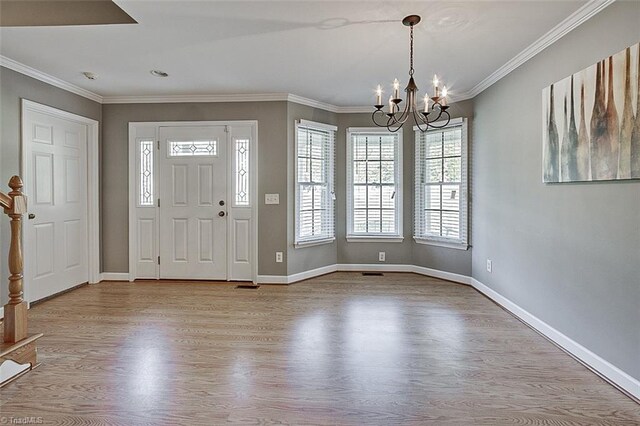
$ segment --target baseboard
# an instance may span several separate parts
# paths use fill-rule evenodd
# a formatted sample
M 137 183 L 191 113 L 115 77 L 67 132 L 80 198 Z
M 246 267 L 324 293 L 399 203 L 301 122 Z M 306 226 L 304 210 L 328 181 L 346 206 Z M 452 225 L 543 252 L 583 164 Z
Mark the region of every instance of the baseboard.
M 260 284 L 281 284 L 285 285 L 288 284 L 288 276 L 272 275 L 258 275 L 257 278 L 257 283 Z
M 546 337 L 597 374 L 636 400 L 640 402 L 640 382 L 626 373 L 565 335 L 503 296 L 475 279 L 471 277 L 471 285 L 480 292 L 498 304 L 528 325 Z
M 415 265 L 397 264 L 337 264 L 338 271 L 391 272 L 407 272 L 414 273 L 426 276 L 438 278 L 462 284 L 471 285 L 471 279 L 469 276 L 443 271 Z
M 412 272 L 413 265 L 397 264 L 384 264 L 337 264 L 337 271 L 351 271 L 374 272 Z
M 337 265 L 333 264 L 307 271 L 286 276 L 266 275 L 258 275 L 257 280 L 258 284 L 290 284 L 323 275 L 337 271 Z
M 472 282 L 472 278 L 468 276 L 449 272 L 434 269 L 413 265 L 412 266 L 412 272 L 423 275 L 433 277 L 471 286 Z
M 402 264 L 334 264 L 303 272 L 286 276 L 282 275 L 258 275 L 258 283 L 265 284 L 290 284 L 334 272 L 339 271 L 387 272 L 408 272 L 442 279 L 462 284 L 471 285 L 471 278 L 467 276 L 428 268 L 419 266 Z
M 104 272 L 100 274 L 100 281 L 129 281 L 129 273 L 114 273 Z
M 293 283 L 308 279 L 319 276 L 338 271 L 337 265 L 333 264 L 334 265 L 329 265 L 311 270 L 310 271 L 306 271 L 288 276 L 288 283 Z

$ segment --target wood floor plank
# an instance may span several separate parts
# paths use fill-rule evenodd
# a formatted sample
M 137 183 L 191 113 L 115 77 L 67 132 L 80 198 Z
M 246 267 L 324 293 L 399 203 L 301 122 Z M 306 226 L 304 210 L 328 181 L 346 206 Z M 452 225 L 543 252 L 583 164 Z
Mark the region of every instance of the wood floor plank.
M 44 332 L 38 348 L 42 367 L 0 390 L 0 419 L 40 418 L 44 424 L 83 425 L 213 425 L 218 424 L 473 425 L 640 425 L 640 406 L 468 286 L 459 285 L 432 278 L 400 273 L 365 277 L 356 273 L 335 273 L 289 286 L 262 286 L 257 290 L 237 289 L 230 283 L 140 281 L 135 283 L 109 282 L 83 287 L 34 307 L 30 312 L 30 331 Z

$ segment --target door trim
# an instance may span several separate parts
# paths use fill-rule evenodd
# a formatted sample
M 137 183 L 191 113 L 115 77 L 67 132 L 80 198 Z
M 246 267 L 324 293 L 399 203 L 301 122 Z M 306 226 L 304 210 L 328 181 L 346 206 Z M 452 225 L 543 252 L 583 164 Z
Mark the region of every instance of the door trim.
M 257 283 L 258 271 L 258 213 L 259 209 L 258 182 L 258 151 L 259 147 L 258 138 L 258 120 L 232 120 L 230 121 L 176 121 L 140 122 L 129 122 L 128 129 L 129 144 L 128 148 L 129 168 L 129 198 L 129 269 L 128 273 L 129 281 L 134 281 L 137 277 L 137 263 L 135 254 L 137 249 L 137 228 L 136 211 L 137 201 L 136 196 L 137 192 L 136 187 L 137 180 L 136 171 L 136 147 L 138 138 L 137 130 L 145 129 L 144 133 L 158 141 L 160 127 L 224 126 L 232 127 L 237 126 L 251 127 L 252 135 L 250 149 L 250 160 L 252 176 L 250 180 L 250 199 L 253 225 L 251 230 L 253 234 L 251 253 L 253 257 L 252 272 L 252 281 Z M 227 157 L 227 193 L 231 197 L 232 161 L 233 156 L 229 146 Z M 227 248 L 227 278 L 232 279 L 229 275 L 231 270 L 231 251 L 232 245 L 228 239 Z M 227 220 L 227 234 L 231 235 L 232 220 Z M 156 232 L 156 250 L 159 250 L 158 234 Z M 154 169 L 157 170 L 158 161 L 157 156 L 154 160 Z M 156 268 L 156 279 L 159 279 L 159 268 Z M 157 180 L 154 184 L 156 194 L 158 193 Z M 158 213 L 158 207 L 155 205 L 157 223 Z
M 58 118 L 79 123 L 87 126 L 87 207 L 88 263 L 88 282 L 92 284 L 100 282 L 100 256 L 99 201 L 100 197 L 99 176 L 99 122 L 93 119 L 75 114 L 22 98 L 21 103 L 21 159 L 20 170 L 25 188 L 29 188 L 30 182 L 30 177 L 25 175 L 27 159 L 25 146 L 28 133 L 25 119 L 27 112 L 32 112 L 46 114 Z M 26 253 L 30 252 L 28 245 L 29 240 L 26 235 L 29 231 L 25 225 L 23 235 L 23 246 Z M 25 297 L 29 292 L 29 282 L 25 279 Z M 25 268 L 29 261 L 29 255 L 24 258 Z

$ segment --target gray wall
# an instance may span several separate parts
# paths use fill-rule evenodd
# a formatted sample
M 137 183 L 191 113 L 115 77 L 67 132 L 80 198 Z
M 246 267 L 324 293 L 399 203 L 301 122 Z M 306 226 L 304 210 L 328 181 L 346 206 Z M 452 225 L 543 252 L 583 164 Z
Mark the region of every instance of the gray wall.
M 545 87 L 635 43 L 640 39 L 640 9 L 637 2 L 616 2 L 487 90 L 475 99 L 475 110 L 472 177 L 473 187 L 473 276 L 483 283 L 635 378 L 640 380 L 640 181 L 546 185 L 542 183 L 541 91 Z M 493 260 L 493 274 L 486 273 L 486 258 Z
M 258 120 L 258 162 L 259 174 L 258 189 L 259 211 L 259 275 L 287 275 L 287 263 L 275 263 L 275 254 L 269 255 L 278 251 L 287 252 L 287 216 L 288 212 L 287 179 L 288 136 L 287 131 L 287 102 L 240 102 L 236 103 L 181 103 L 159 104 L 103 104 L 103 137 L 102 154 L 103 174 L 102 178 L 103 224 L 105 231 L 102 240 L 104 272 L 128 272 L 128 123 L 147 121 L 207 121 L 230 120 Z M 280 193 L 280 205 L 264 205 L 264 193 Z
M 288 149 L 288 171 L 289 175 L 287 216 L 288 220 L 287 237 L 288 247 L 286 255 L 289 275 L 306 271 L 337 263 L 337 242 L 300 248 L 294 248 L 295 232 L 295 220 L 294 216 L 295 204 L 295 121 L 302 119 L 333 125 L 337 125 L 337 114 L 295 103 L 288 103 L 287 114 Z M 273 258 L 275 253 L 265 253 L 264 256 Z
M 457 250 L 415 243 L 413 239 L 414 159 L 414 133 L 412 125 L 408 125 L 403 131 L 403 227 L 404 241 L 399 243 L 346 242 L 346 205 L 347 201 L 346 186 L 346 156 L 347 152 L 346 133 L 348 127 L 372 127 L 371 114 L 367 113 L 338 114 L 338 131 L 336 147 L 336 235 L 338 243 L 338 263 L 371 264 L 378 263 L 378 251 L 386 252 L 386 264 L 412 264 L 465 275 L 471 275 L 471 250 Z M 470 100 L 452 104 L 449 111 L 452 117 L 471 117 L 473 113 L 473 104 Z
M 0 191 L 5 192 L 9 191 L 7 184 L 11 176 L 21 173 L 20 167 L 21 157 L 21 99 L 26 99 L 96 120 L 102 121 L 100 104 L 0 66 Z M 9 275 L 7 263 L 10 234 L 7 216 L 2 215 L 0 222 L 0 299 L 2 304 L 6 303 L 8 297 L 7 280 Z

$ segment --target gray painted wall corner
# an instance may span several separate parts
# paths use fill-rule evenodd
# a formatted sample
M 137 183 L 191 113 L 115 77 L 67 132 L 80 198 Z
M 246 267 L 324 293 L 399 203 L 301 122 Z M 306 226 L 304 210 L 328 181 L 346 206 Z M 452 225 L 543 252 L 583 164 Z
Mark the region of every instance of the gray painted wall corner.
M 543 88 L 635 43 L 640 39 L 639 27 L 640 9 L 637 2 L 616 2 L 564 37 L 475 98 L 472 188 L 473 192 L 473 277 L 633 377 L 640 380 L 640 308 L 640 181 L 597 182 L 566 184 L 542 184 L 542 165 L 541 92 Z M 493 273 L 486 272 L 486 258 L 493 259 Z

